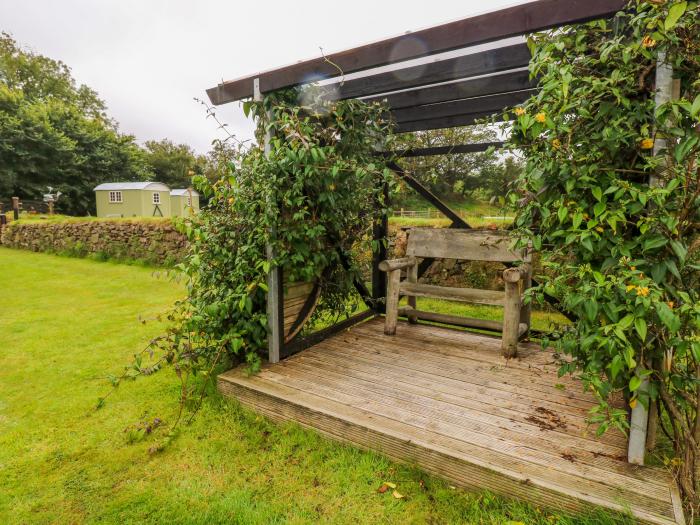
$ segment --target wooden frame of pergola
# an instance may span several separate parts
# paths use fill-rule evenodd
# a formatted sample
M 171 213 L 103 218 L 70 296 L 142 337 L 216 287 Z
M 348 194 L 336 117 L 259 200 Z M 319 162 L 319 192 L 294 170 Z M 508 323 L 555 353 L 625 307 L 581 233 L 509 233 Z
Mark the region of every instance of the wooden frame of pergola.
M 471 125 L 481 119 L 523 102 L 535 92 L 537 86 L 527 71 L 531 54 L 525 42 L 514 43 L 502 40 L 564 25 L 612 16 L 626 3 L 620 0 L 540 0 L 414 32 L 315 59 L 221 83 L 207 90 L 211 103 L 218 105 L 255 97 L 280 89 L 323 80 L 329 96 L 339 99 L 383 100 L 389 108 L 398 133 Z M 281 269 L 272 269 L 269 290 L 270 362 L 275 362 L 373 315 L 381 313 L 386 286 L 385 277 L 377 265 L 387 257 L 383 248 L 374 254 L 371 291 L 361 282 L 356 283 L 357 291 L 371 309 L 306 338 L 299 337 L 285 343 L 282 324 L 285 317 Z M 399 177 L 449 219 L 452 227 L 470 228 L 465 221 L 425 187 L 394 163 L 390 166 Z M 484 151 L 491 147 L 499 147 L 501 143 L 481 143 L 396 152 L 401 157 L 470 153 Z M 374 227 L 375 239 L 387 238 L 388 218 L 384 217 Z M 395 71 L 374 70 L 386 65 L 400 67 Z M 472 52 L 472 47 L 485 45 L 492 48 Z M 426 260 L 419 271 L 424 272 L 431 262 Z M 299 313 L 300 321 L 309 309 L 304 307 Z M 430 62 L 416 63 L 416 59 L 431 58 Z M 345 79 L 345 75 L 358 74 L 355 78 Z
M 388 105 L 398 133 L 472 125 L 479 120 L 525 101 L 537 91 L 537 85 L 527 70 L 531 56 L 523 39 L 514 43 L 513 38 L 548 29 L 612 16 L 626 5 L 625 0 L 538 0 L 388 39 L 310 60 L 221 83 L 207 90 L 211 103 L 218 105 L 253 97 L 259 99 L 266 93 L 285 88 L 320 81 L 328 96 L 338 99 L 382 100 Z M 312 356 L 328 346 L 328 353 L 347 329 L 382 313 L 386 294 L 386 276 L 378 267 L 387 256 L 384 246 L 373 255 L 371 287 L 359 281 L 354 285 L 369 309 L 305 337 L 297 336 L 285 341 L 285 301 L 282 269 L 272 268 L 268 281 L 269 363 L 289 361 L 287 368 L 270 368 L 273 378 L 303 360 L 304 352 L 287 360 L 292 355 L 309 348 Z M 261 380 L 243 379 L 237 372 L 220 377 L 219 388 L 274 418 L 280 418 L 277 410 L 287 411 L 289 415 L 280 419 L 291 419 L 341 439 L 370 448 L 378 448 L 359 437 L 352 439 L 336 435 L 338 418 L 347 426 L 354 416 L 333 414 L 331 420 L 323 422 L 307 414 L 321 410 L 309 395 L 318 395 L 318 385 L 303 387 L 296 383 L 286 384 L 284 388 L 297 388 L 302 391 L 298 400 L 289 399 L 289 390 L 279 393 Z M 642 521 L 653 523 L 681 523 L 683 518 L 674 483 L 669 481 L 668 501 L 659 495 L 664 511 L 631 507 L 632 513 Z M 413 189 L 451 220 L 450 227 L 471 228 L 462 218 L 394 162 L 389 167 Z M 480 152 L 492 147 L 501 147 L 501 143 L 483 143 L 390 152 L 395 158 Z M 628 456 L 642 459 L 647 422 L 644 418 L 644 433 L 636 435 L 625 450 Z M 296 309 L 294 328 L 298 328 L 313 307 L 313 292 L 304 305 Z M 386 239 L 388 231 L 388 216 L 384 216 L 372 226 L 374 239 Z M 445 465 L 434 468 L 430 461 L 417 460 L 425 469 L 444 473 Z M 599 494 L 593 501 L 609 508 L 620 508 Z M 406 454 L 379 449 L 398 459 L 406 459 Z M 424 260 L 419 271 L 424 272 L 432 261 Z M 486 487 L 502 492 L 498 481 Z M 365 323 L 358 333 L 366 333 L 371 323 Z M 523 497 L 535 501 L 526 489 Z M 389 430 L 380 430 L 378 435 L 390 435 Z M 459 476 L 446 476 L 461 483 Z M 638 475 L 623 469 L 625 475 Z M 386 351 L 394 351 L 389 343 Z

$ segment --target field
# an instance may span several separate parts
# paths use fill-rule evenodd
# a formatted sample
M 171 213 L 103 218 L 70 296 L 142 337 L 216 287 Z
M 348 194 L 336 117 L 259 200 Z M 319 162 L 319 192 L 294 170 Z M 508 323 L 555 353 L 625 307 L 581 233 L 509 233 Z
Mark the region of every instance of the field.
M 602 513 L 585 517 L 570 517 L 487 495 L 475 495 L 454 488 L 411 467 L 396 465 L 379 455 L 336 444 L 294 425 L 276 426 L 215 394 L 207 397 L 199 414 L 163 452 L 149 455 L 155 437 L 139 438 L 133 426 L 159 418 L 172 423 L 177 405 L 178 383 L 170 370 L 119 388 L 100 411 L 94 411 L 96 399 L 109 389 L 104 376 L 117 372 L 163 327 L 156 320 L 142 325 L 138 319 L 152 319 L 183 293 L 182 285 L 149 268 L 0 249 L 0 262 L 7 285 L 0 328 L 0 523 L 229 523 L 252 524 L 287 523 L 388 523 L 581 524 L 617 523 Z M 384 481 L 394 482 L 403 499 L 376 490 Z

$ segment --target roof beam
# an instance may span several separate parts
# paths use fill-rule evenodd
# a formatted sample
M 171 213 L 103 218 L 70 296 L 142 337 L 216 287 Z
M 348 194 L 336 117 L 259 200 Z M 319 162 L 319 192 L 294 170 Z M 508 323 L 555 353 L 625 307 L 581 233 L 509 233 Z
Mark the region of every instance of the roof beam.
M 339 68 L 346 74 L 488 42 L 569 24 L 611 16 L 625 6 L 627 0 L 539 0 L 437 26 L 336 53 L 238 79 L 224 82 L 206 91 L 213 104 L 218 105 L 253 96 L 253 78 L 260 78 L 260 91 L 267 92 L 307 82 L 311 79 L 329 78 L 339 76 Z
M 519 70 L 486 77 L 472 78 L 456 82 L 431 86 L 395 93 L 390 93 L 365 99 L 367 102 L 384 101 L 392 109 L 397 109 L 457 100 L 465 98 L 476 97 L 534 88 L 538 85 L 536 80 L 530 80 L 528 71 Z
M 504 109 L 521 103 L 525 101 L 537 91 L 535 90 L 527 90 L 517 92 L 494 95 L 483 97 L 465 99 L 435 104 L 424 105 L 416 107 L 400 109 L 392 111 L 392 115 L 397 123 L 401 123 L 467 114 L 488 112 L 495 113 Z
M 466 126 L 475 124 L 476 121 L 493 115 L 494 111 L 486 111 L 468 114 L 420 120 L 398 123 L 394 130 L 397 133 L 401 133 L 434 129 L 448 128 Z
M 381 155 L 387 158 L 408 158 L 434 156 L 440 155 L 463 154 L 485 152 L 490 148 L 499 149 L 503 148 L 504 143 L 501 140 L 496 142 L 490 142 L 429 147 L 423 148 L 411 148 L 402 150 L 388 151 L 381 152 Z
M 517 44 L 447 59 L 364 77 L 348 80 L 341 84 L 333 84 L 326 87 L 332 94 L 333 98 L 345 99 L 378 94 L 399 90 L 419 87 L 437 83 L 524 67 L 528 66 L 531 56 L 529 49 L 526 44 Z

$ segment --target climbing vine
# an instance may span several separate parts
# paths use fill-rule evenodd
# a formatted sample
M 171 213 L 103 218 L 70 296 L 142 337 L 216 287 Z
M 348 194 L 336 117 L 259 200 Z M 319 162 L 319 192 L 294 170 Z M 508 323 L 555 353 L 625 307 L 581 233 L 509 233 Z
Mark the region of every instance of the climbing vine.
M 671 448 L 656 451 L 676 473 L 688 510 L 696 516 L 700 502 L 697 473 L 700 466 L 700 269 L 698 265 L 700 213 L 700 20 L 697 2 L 651 0 L 633 2 L 612 21 L 601 21 L 531 36 L 531 72 L 540 78 L 541 91 L 514 112 L 511 144 L 523 152 L 527 166 L 511 199 L 520 211 L 515 224 L 516 232 L 543 254 L 544 271 L 531 299 L 543 301 L 545 294 L 555 297 L 578 320 L 558 334 L 557 347 L 565 355 L 560 372 L 578 374 L 600 401 L 591 418 L 601 433 L 613 426 L 628 430 L 629 412 L 639 404 L 650 409 L 650 432 L 653 437 L 658 422 Z M 677 98 L 655 109 L 655 71 L 659 54 L 664 52 L 680 87 Z M 624 396 L 626 410 L 612 401 Z
M 321 88 L 309 87 L 276 92 L 259 101 L 249 101 L 244 104 L 246 114 L 256 119 L 258 144 L 262 144 L 269 131 L 268 147 L 237 145 L 222 178 L 213 182 L 197 176 L 192 182 L 208 199 L 208 205 L 199 215 L 185 220 L 181 226 L 191 243 L 190 253 L 178 269 L 186 276 L 187 296 L 168 313 L 168 332 L 155 339 L 113 383 L 150 374 L 170 364 L 182 382 L 181 415 L 187 404 L 200 402 L 207 382 L 218 368 L 245 359 L 253 371 L 259 366 L 261 351 L 266 350 L 268 329 L 266 314 L 267 275 L 272 265 L 281 267 L 286 282 L 318 282 L 321 286 L 321 300 L 315 316 L 343 316 L 353 310 L 359 298 L 353 287 L 354 279 L 361 278 L 362 268 L 353 255 L 380 248 L 371 235 L 371 226 L 386 209 L 384 186 L 393 180 L 375 150 L 391 141 L 390 124 L 383 106 L 354 100 L 326 101 Z M 204 376 L 204 383 L 195 379 Z

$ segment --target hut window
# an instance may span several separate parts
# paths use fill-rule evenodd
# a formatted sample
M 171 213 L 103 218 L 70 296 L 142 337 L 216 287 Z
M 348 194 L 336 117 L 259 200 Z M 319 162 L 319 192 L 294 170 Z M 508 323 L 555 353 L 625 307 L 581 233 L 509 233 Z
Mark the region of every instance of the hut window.
M 122 196 L 122 192 L 120 191 L 110 191 L 109 194 L 109 202 L 112 203 L 122 203 L 123 201 Z
M 153 204 L 160 204 L 160 194 L 154 191 L 152 199 Z

